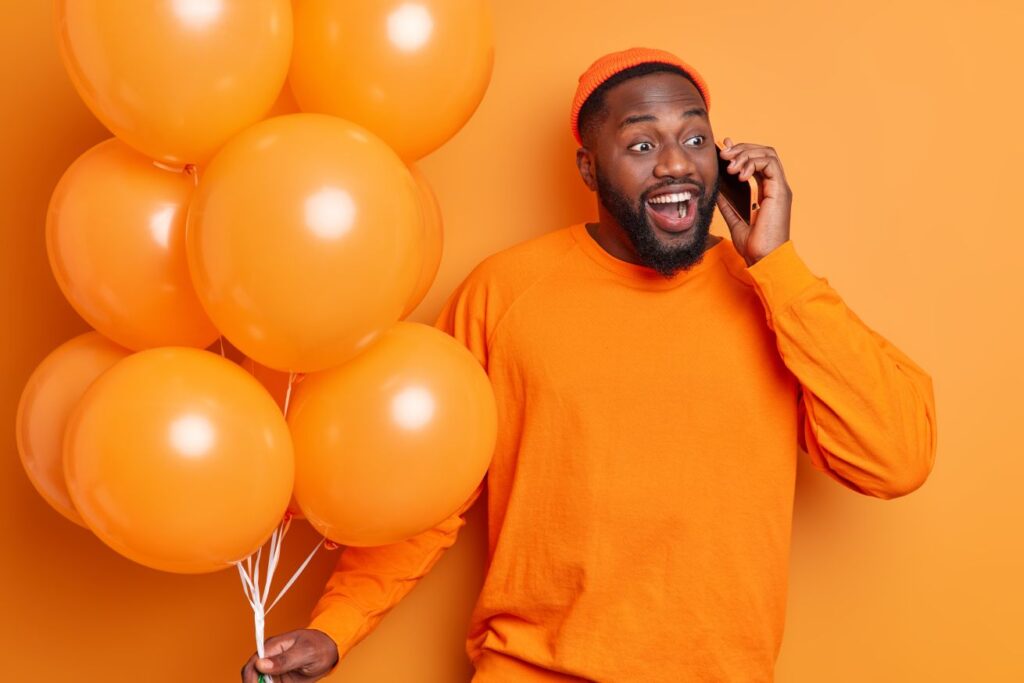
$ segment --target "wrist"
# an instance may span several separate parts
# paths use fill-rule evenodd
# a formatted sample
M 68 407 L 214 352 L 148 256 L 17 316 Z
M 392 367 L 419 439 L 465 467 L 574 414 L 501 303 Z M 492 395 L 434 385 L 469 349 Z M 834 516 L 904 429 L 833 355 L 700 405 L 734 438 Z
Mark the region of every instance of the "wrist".
M 331 636 L 325 632 L 314 628 L 306 629 L 315 635 L 317 639 L 321 644 L 320 646 L 326 650 L 332 660 L 330 666 L 332 670 L 336 667 L 340 659 L 340 652 L 337 644 Z

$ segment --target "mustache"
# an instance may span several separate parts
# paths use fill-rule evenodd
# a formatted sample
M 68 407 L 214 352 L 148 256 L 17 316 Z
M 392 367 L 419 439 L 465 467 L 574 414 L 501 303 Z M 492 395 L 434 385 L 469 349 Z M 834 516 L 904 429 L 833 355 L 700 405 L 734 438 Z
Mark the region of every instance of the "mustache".
M 685 183 L 695 185 L 699 188 L 699 198 L 703 200 L 706 196 L 706 185 L 697 181 L 687 181 L 680 179 L 671 179 L 649 188 L 641 193 L 640 198 L 641 202 L 646 202 L 650 195 L 663 189 Z

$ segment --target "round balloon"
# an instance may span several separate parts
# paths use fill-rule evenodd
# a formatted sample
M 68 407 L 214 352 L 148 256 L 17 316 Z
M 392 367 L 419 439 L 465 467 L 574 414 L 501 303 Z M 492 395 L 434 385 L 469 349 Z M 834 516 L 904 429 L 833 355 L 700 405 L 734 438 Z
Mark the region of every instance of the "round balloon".
M 495 400 L 487 375 L 471 352 L 445 333 L 423 324 L 402 322 L 387 331 L 374 345 L 346 365 L 308 376 L 295 388 L 288 420 L 296 452 L 295 495 L 308 521 L 330 540 L 349 546 L 376 546 L 400 541 L 436 525 L 465 502 L 485 474 L 495 445 L 497 417 Z
M 404 158 L 411 161 L 423 157 L 453 136 L 469 119 L 481 101 L 490 79 L 494 59 L 493 30 L 488 0 L 362 0 L 358 2 L 339 2 L 331 0 L 306 0 L 295 5 L 295 43 L 289 78 L 296 98 L 303 110 L 327 113 L 349 119 L 377 133 Z
M 155 0 L 128 2 L 121 0 L 56 0 L 54 9 L 61 58 L 80 96 L 99 119 L 120 138 L 148 156 L 171 164 L 203 163 L 232 135 L 262 118 L 274 102 L 286 78 L 292 46 L 292 17 L 290 0 Z
M 207 312 L 224 335 L 248 357 L 279 371 L 311 372 L 338 365 L 353 357 L 399 319 L 419 276 L 422 226 L 415 182 L 406 166 L 379 138 L 350 122 L 320 114 L 297 114 L 273 118 L 253 125 L 226 145 L 203 174 L 189 213 L 187 239 L 191 277 Z
M 419 273 L 419 278 L 401 317 L 405 318 L 417 308 L 427 294 L 435 279 L 440 265 L 443 249 L 443 221 L 440 206 L 435 195 L 424 174 L 415 165 L 410 165 L 410 170 L 417 184 L 419 201 L 423 218 L 422 258 Z
M 104 543 L 130 559 L 155 569 L 184 573 L 209 572 L 225 568 L 251 554 L 269 538 L 285 512 L 293 486 L 294 464 L 288 428 L 272 398 L 253 377 L 235 364 L 209 352 L 182 347 L 167 347 L 139 352 L 116 364 L 89 387 L 71 416 L 65 437 L 64 471 L 71 497 L 82 518 Z
M 51 267 L 60 288 L 77 312 L 98 331 L 121 345 L 135 350 L 170 345 L 205 347 L 219 336 L 196 295 L 189 274 L 185 245 L 185 220 L 195 185 L 193 174 L 161 168 L 114 137 L 93 147 L 71 165 L 57 185 L 50 202 L 46 226 L 47 250 Z
M 18 405 L 16 421 L 16 442 L 22 464 L 31 482 L 39 493 L 55 510 L 74 523 L 86 526 L 71 501 L 64 478 L 63 461 L 63 435 L 70 413 L 93 381 L 116 363 L 131 354 L 129 350 L 115 344 L 96 332 L 88 332 L 66 342 L 50 353 L 32 373 L 23 391 Z

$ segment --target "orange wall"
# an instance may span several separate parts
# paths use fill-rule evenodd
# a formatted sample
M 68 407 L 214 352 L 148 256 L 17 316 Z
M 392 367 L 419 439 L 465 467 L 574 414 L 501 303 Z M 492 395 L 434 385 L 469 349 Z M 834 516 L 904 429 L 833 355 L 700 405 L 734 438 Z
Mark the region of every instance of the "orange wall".
M 592 200 L 576 177 L 566 112 L 578 72 L 604 51 L 642 43 L 674 50 L 703 71 L 712 88 L 715 135 L 777 147 L 795 195 L 792 237 L 811 269 L 829 279 L 860 317 L 914 357 L 934 378 L 940 428 L 937 468 L 924 487 L 907 498 L 885 502 L 857 496 L 803 466 L 799 477 L 787 633 L 778 668 L 779 682 L 1024 681 L 1020 642 L 1024 609 L 1024 514 L 1016 477 L 1024 477 L 1024 451 L 1014 429 L 1024 423 L 1017 388 L 1023 384 L 1020 268 L 1024 231 L 1016 201 L 1022 164 L 1020 75 L 1023 11 L 1018 0 L 895 0 L 689 3 L 670 2 L 496 0 L 497 58 L 492 85 L 477 115 L 457 137 L 422 163 L 444 206 L 448 242 L 438 281 L 414 319 L 431 321 L 448 292 L 480 258 L 505 246 L 593 215 Z M 46 264 L 43 234 L 45 203 L 60 174 L 77 155 L 107 135 L 77 99 L 59 63 L 50 28 L 50 2 L 5 2 L 0 17 L 3 50 L 0 119 L 2 327 L 0 508 L 0 638 L 4 677 L 11 680 L 230 681 L 252 649 L 248 608 L 232 572 L 190 578 L 147 570 L 120 557 L 46 507 L 21 472 L 12 435 L 16 401 L 29 372 L 54 346 L 86 328 L 63 300 Z M 461 639 L 480 578 L 482 530 L 479 505 L 462 540 L 342 667 L 334 680 L 440 683 L 469 680 Z M 300 626 L 330 570 L 333 556 L 322 556 L 270 619 L 269 632 Z M 310 531 L 293 537 L 284 566 L 293 566 L 314 540 Z

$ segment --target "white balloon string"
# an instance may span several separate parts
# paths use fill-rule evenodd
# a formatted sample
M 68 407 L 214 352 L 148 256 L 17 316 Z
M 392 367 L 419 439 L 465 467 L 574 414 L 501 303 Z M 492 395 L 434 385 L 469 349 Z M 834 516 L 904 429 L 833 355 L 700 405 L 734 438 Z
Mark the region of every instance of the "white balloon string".
M 244 595 L 253 611 L 258 658 L 265 658 L 265 617 L 288 591 L 308 566 L 320 548 L 324 546 L 326 539 L 322 538 L 275 596 L 267 607 L 271 584 L 279 564 L 284 539 L 290 528 L 292 515 L 286 515 L 270 538 L 267 552 L 266 569 L 262 585 L 260 581 L 260 568 L 263 555 L 263 546 L 243 561 L 235 562 L 241 581 Z M 261 674 L 261 682 L 274 683 L 268 674 Z
M 255 609 L 255 603 L 252 596 L 252 591 L 249 582 L 249 578 L 242 567 L 240 562 L 236 562 L 236 567 L 238 568 L 243 587 L 243 591 L 247 600 L 252 608 Z
M 260 600 L 262 604 L 266 604 L 268 597 L 272 578 L 276 571 L 279 559 L 282 542 L 287 529 L 284 523 L 282 523 L 272 538 L 268 555 L 267 572 L 268 579 L 265 584 L 263 590 Z
M 222 357 L 226 357 L 226 355 L 224 343 L 224 337 L 220 336 L 218 339 L 219 342 L 220 354 Z
M 235 563 L 242 581 L 244 594 L 253 611 L 254 617 L 254 628 L 257 645 L 257 657 L 265 658 L 265 617 L 288 591 L 308 566 L 317 552 L 325 543 L 326 539 L 322 538 L 280 590 L 268 607 L 267 603 L 272 582 L 278 566 L 284 539 L 290 528 L 292 516 L 289 512 L 271 535 L 267 551 L 266 574 L 261 585 L 261 563 L 263 555 L 263 546 L 245 558 L 245 567 L 240 560 Z M 282 413 L 287 417 L 296 376 L 296 372 L 290 372 Z M 273 683 L 273 678 L 267 674 L 261 674 L 259 679 L 261 683 Z M 224 356 L 223 336 L 221 337 L 221 352 Z M 250 372 L 254 375 L 254 369 L 250 367 Z
M 258 549 L 254 562 L 254 574 L 252 575 L 252 583 L 258 588 L 260 585 L 260 567 L 261 563 L 263 546 Z M 271 542 L 278 532 L 275 530 L 271 538 Z M 257 590 L 256 594 L 259 595 L 259 591 Z
M 285 417 L 287 418 L 289 406 L 296 374 L 295 372 L 289 372 L 289 378 L 288 385 L 285 396 L 283 411 Z
M 300 575 L 306 568 L 323 545 L 325 539 L 321 539 L 309 554 L 304 561 L 281 590 L 278 595 L 266 610 L 267 615 L 273 609 L 283 596 L 290 588 Z

